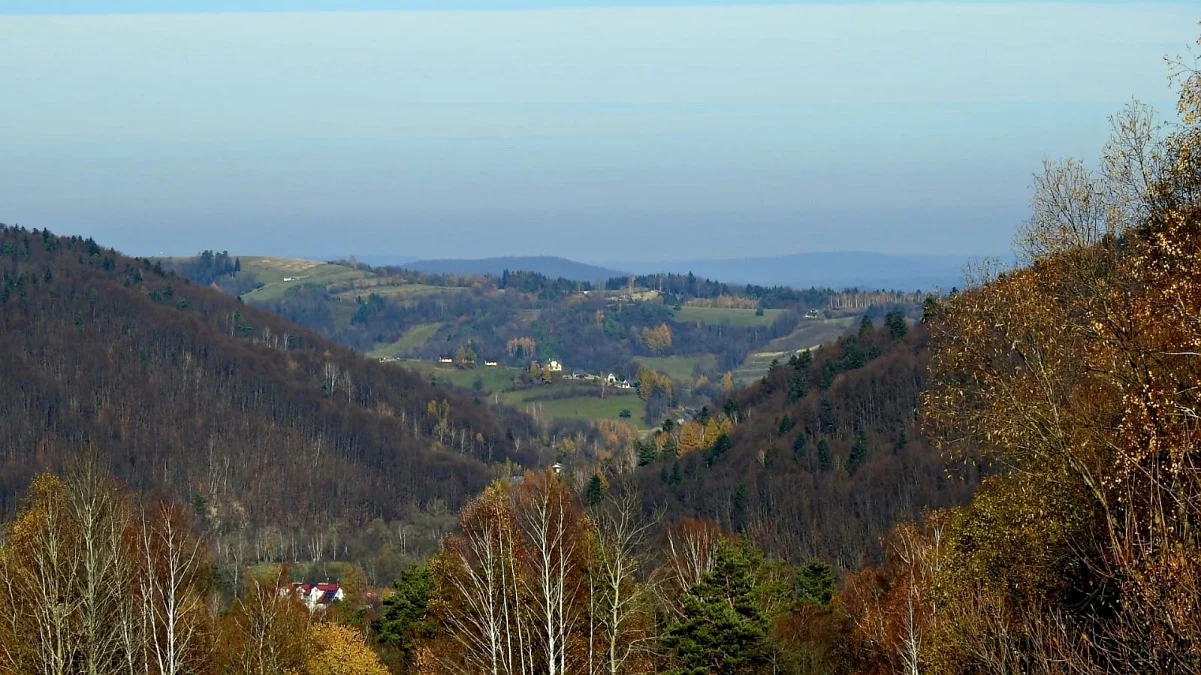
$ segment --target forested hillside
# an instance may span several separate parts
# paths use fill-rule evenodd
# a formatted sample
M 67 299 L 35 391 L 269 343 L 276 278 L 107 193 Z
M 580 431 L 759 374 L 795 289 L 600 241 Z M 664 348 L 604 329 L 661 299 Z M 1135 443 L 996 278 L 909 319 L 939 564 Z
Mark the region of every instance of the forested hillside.
M 843 596 L 860 645 L 872 658 L 872 672 L 1195 673 L 1201 670 L 1201 390 L 1201 73 L 1194 62 L 1173 62 L 1181 89 L 1179 125 L 1161 125 L 1152 110 L 1135 103 L 1113 117 L 1113 131 L 1095 171 L 1076 160 L 1048 164 L 1036 178 L 1031 218 L 1016 239 L 1023 267 L 982 271 L 980 289 L 947 299 L 932 312 L 930 382 L 922 402 L 929 432 L 950 457 L 984 458 L 998 467 L 965 506 L 930 514 L 919 522 L 901 525 L 890 535 L 885 565 L 847 578 Z
M 235 298 L 168 273 L 148 260 L 127 258 L 88 239 L 58 237 L 46 231 L 0 227 L 0 508 L 10 512 L 33 475 L 91 447 L 108 459 L 119 478 L 139 491 L 162 490 L 189 504 L 215 532 L 236 537 L 247 546 L 246 558 L 314 559 L 345 554 L 338 527 L 372 520 L 411 522 L 425 513 L 450 511 L 483 488 L 491 476 L 486 462 L 530 458 L 516 451 L 514 438 L 527 437 L 526 419 L 515 415 L 503 422 L 467 398 L 435 388 L 408 371 L 380 365 L 267 312 L 244 305 Z
M 773 341 L 787 342 L 792 350 L 816 345 L 845 328 L 843 323 L 869 311 L 878 316 L 893 308 L 906 308 L 914 315 L 922 295 L 895 291 L 865 292 L 727 284 L 690 275 L 621 276 L 597 284 L 506 269 L 493 276 L 430 274 L 399 267 L 371 267 L 352 260 L 328 263 L 268 258 L 231 258 L 229 254 L 207 251 L 194 258 L 164 259 L 164 265 L 196 282 L 214 285 L 346 346 L 381 358 L 430 360 L 465 348 L 484 359 L 523 369 L 532 361 L 558 360 L 574 371 L 634 373 L 633 359 L 668 357 L 693 358 L 696 372 L 713 378 L 746 365 L 756 352 L 775 348 Z
M 898 519 L 916 518 L 923 509 L 962 502 L 968 498 L 978 479 L 974 471 L 950 476 L 942 459 L 920 431 L 917 401 L 926 381 L 929 333 L 921 323 L 911 329 L 900 314 L 890 314 L 880 327 L 865 319 L 857 330 L 831 344 L 772 366 L 767 377 L 730 397 L 711 415 L 728 421 L 711 429 L 706 440 L 696 433 L 697 421 L 665 425 L 642 455 L 641 484 L 648 501 L 668 504 L 670 515 L 712 518 L 730 531 L 745 532 L 768 551 L 799 563 L 817 557 L 851 570 L 881 556 L 880 541 Z

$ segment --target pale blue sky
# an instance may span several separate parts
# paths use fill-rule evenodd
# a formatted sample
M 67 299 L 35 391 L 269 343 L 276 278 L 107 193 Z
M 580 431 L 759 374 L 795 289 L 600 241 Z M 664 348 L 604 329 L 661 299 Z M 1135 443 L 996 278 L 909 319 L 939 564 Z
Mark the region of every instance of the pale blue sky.
M 999 3 L 574 2 L 530 0 L 300 2 L 43 2 L 4 0 L 0 10 L 0 221 L 84 233 L 131 253 L 187 253 L 211 246 L 246 253 L 317 256 L 361 254 L 425 257 L 554 254 L 586 260 L 673 259 L 837 250 L 971 254 L 1003 252 L 1026 209 L 1031 174 L 1045 157 L 1094 157 L 1107 132 L 1106 116 L 1133 97 L 1171 109 L 1163 55 L 1182 52 L 1198 35 L 1201 13 L 1194 3 Z

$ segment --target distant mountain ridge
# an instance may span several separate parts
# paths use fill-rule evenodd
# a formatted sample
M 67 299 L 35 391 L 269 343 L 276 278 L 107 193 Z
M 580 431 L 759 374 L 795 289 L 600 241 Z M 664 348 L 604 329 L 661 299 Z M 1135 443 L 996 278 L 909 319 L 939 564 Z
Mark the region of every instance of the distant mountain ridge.
M 811 252 L 776 256 L 653 262 L 620 262 L 613 265 L 637 274 L 672 273 L 686 274 L 733 283 L 802 288 L 814 287 L 913 290 L 931 291 L 937 287 L 944 290 L 963 285 L 963 267 L 975 257 L 943 255 L 898 255 L 870 252 Z
M 419 260 L 402 264 L 404 268 L 425 273 L 459 275 L 486 275 L 499 276 L 505 271 L 526 271 L 538 273 L 553 278 L 559 278 L 585 282 L 596 282 L 614 277 L 625 276 L 626 272 L 578 262 L 556 256 L 522 256 L 520 257 L 497 257 L 477 259 L 439 259 Z
M 836 288 L 889 289 L 909 291 L 947 290 L 963 285 L 965 264 L 982 256 L 952 255 L 898 255 L 864 251 L 832 251 L 738 258 L 724 258 L 638 262 L 615 262 L 585 263 L 556 256 L 519 256 L 472 259 L 429 259 L 406 262 L 399 266 L 424 273 L 463 275 L 501 275 L 505 270 L 538 272 L 549 277 L 591 282 L 635 274 L 643 275 L 661 273 L 688 274 L 725 283 L 773 286 Z

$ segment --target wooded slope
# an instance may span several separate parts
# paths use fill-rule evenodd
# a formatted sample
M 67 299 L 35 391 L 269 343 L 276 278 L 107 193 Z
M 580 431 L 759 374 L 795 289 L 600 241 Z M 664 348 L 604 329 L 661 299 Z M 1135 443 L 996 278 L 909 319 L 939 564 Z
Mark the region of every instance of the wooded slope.
M 507 426 L 471 400 L 434 388 L 413 373 L 375 363 L 267 312 L 248 307 L 236 299 L 168 273 L 148 260 L 127 258 L 88 239 L 57 237 L 47 232 L 0 226 L 0 509 L 10 510 L 32 475 L 92 445 L 110 460 L 119 478 L 139 490 L 165 490 L 191 502 L 210 519 L 227 523 L 246 520 L 310 530 L 345 519 L 402 518 L 433 503 L 454 507 L 482 489 L 490 475 L 485 462 L 515 456 L 513 437 L 526 435 L 523 418 L 513 417 Z
M 725 404 L 723 413 L 736 421 L 725 439 L 714 439 L 707 450 L 688 453 L 677 460 L 670 454 L 641 469 L 642 488 L 650 500 L 667 506 L 669 515 L 712 517 L 734 531 L 747 531 L 764 549 L 798 562 L 817 556 L 850 570 L 881 556 L 880 540 L 898 520 L 918 517 L 923 509 L 966 501 L 976 482 L 976 475 L 953 476 L 919 430 L 917 422 L 918 397 L 926 382 L 928 332 L 920 325 L 909 329 L 897 314 L 892 316 L 887 327 L 864 327 L 832 344 L 773 368 L 763 380 L 739 392 Z

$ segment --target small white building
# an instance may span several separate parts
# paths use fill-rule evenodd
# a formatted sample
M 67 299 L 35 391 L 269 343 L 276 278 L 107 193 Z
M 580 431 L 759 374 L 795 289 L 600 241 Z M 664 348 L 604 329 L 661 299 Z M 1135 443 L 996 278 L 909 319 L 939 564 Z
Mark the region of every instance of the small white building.
M 453 356 L 444 354 L 439 357 L 438 362 L 446 364 L 453 363 Z
M 545 369 L 551 372 L 563 372 L 563 365 L 556 360 L 550 360 L 546 365 Z
M 496 367 L 500 364 L 496 361 L 485 360 L 484 363 L 485 367 Z

